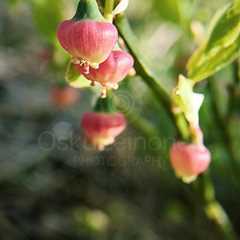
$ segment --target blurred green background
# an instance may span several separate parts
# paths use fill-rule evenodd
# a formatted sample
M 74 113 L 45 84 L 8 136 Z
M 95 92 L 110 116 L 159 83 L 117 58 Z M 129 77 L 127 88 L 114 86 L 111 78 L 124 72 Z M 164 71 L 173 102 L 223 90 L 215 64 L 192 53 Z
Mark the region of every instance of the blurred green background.
M 139 77 L 127 78 L 117 93 L 126 109 L 124 111 L 137 112 L 154 126 L 155 132 L 154 137 L 132 120 L 126 131 L 117 140 L 116 144 L 107 148 L 103 153 L 97 153 L 84 143 L 80 127 L 80 120 L 83 113 L 91 110 L 97 94 L 89 89 L 78 90 L 80 98 L 75 105 L 60 110 L 51 100 L 51 91 L 54 86 L 64 80 L 64 73 L 68 56 L 57 44 L 55 33 L 59 21 L 73 17 L 77 1 L 71 0 L 0 0 L 0 7 L 0 235 L 1 240 L 39 239 L 64 240 L 68 239 L 131 240 L 222 239 L 221 235 L 213 224 L 202 213 L 202 204 L 194 190 L 194 186 L 184 185 L 176 178 L 168 163 L 168 149 L 175 139 L 168 117 Z M 213 15 L 220 6 L 230 1 L 224 0 L 131 0 L 127 14 L 139 41 L 139 46 L 155 67 L 162 81 L 171 89 L 176 83 L 178 73 L 184 73 L 187 60 L 196 46 L 191 28 L 193 22 L 201 23 L 204 29 Z M 218 118 L 228 117 L 227 128 L 231 134 L 232 154 L 240 162 L 239 104 L 235 106 L 229 115 L 228 105 L 231 96 L 229 92 L 233 83 L 233 67 L 229 66 L 215 76 L 211 83 L 204 82 L 198 85 L 198 91 L 206 94 L 206 99 L 201 111 L 201 125 L 204 131 L 206 143 L 213 155 L 211 173 L 216 189 L 217 198 L 224 206 L 239 234 L 240 208 L 239 201 L 240 195 L 239 188 L 240 182 L 233 178 L 232 169 L 229 163 L 231 157 L 226 150 L 226 140 Z

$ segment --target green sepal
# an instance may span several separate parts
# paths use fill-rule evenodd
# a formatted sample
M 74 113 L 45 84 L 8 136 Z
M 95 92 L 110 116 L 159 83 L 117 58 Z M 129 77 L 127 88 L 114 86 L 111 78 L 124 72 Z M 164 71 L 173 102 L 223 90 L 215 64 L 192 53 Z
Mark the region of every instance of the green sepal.
M 91 85 L 90 81 L 88 80 L 75 69 L 74 64 L 70 61 L 69 61 L 65 75 L 65 79 L 67 83 L 71 86 L 75 88 L 83 88 L 90 87 Z
M 100 12 L 99 7 L 98 9 L 98 5 L 96 1 L 97 0 L 80 0 L 79 2 L 75 16 L 74 15 L 73 20 L 79 21 L 82 20 L 89 19 L 99 21 L 103 21 L 104 19 Z
M 102 98 L 100 97 L 97 101 L 95 106 L 94 109 L 95 112 L 109 113 L 113 113 L 117 111 L 116 109 L 113 101 L 113 97 L 111 93 L 108 93 L 108 96 L 106 98 Z
M 181 111 L 190 124 L 192 124 L 195 126 L 199 126 L 199 111 L 204 99 L 204 95 L 199 93 L 195 93 L 193 90 L 194 85 L 190 78 L 189 80 L 182 75 L 180 75 L 179 78 L 178 84 L 172 95 L 172 99 L 174 106 L 178 108 L 178 111 Z

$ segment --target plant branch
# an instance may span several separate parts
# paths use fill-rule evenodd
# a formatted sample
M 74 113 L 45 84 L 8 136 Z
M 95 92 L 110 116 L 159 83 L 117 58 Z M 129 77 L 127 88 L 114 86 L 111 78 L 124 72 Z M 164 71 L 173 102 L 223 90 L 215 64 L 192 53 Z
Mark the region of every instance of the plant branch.
M 199 184 L 198 188 L 200 191 L 200 196 L 206 217 L 210 220 L 215 223 L 221 233 L 224 237 L 225 240 L 236 240 L 237 238 L 236 234 L 234 230 L 231 222 L 227 214 L 224 209 L 221 205 L 217 200 L 215 194 L 215 190 L 209 175 L 209 173 L 205 173 L 204 175 L 200 177 L 198 184 Z
M 115 21 L 116 25 L 129 50 L 134 58 L 135 62 L 135 68 L 138 75 L 142 77 L 142 79 L 152 92 L 156 98 L 164 108 L 168 115 L 176 131 L 180 136 L 184 135 L 179 128 L 176 128 L 175 119 L 175 117 L 171 110 L 171 108 L 172 110 L 170 93 L 167 91 L 165 87 L 160 85 L 158 78 L 149 66 L 149 64 L 146 59 L 141 53 L 141 52 L 145 52 L 139 50 L 136 43 L 138 41 L 132 31 L 128 21 L 123 15 L 118 15 Z

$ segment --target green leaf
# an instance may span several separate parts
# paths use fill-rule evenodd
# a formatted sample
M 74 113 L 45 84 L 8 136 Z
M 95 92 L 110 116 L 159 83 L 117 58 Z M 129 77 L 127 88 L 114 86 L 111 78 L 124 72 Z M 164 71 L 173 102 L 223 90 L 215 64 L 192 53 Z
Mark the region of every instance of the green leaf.
M 230 63 L 234 60 L 239 56 L 240 46 L 240 4 L 228 4 L 219 10 L 211 21 L 206 41 L 199 47 L 190 59 L 187 66 L 189 78 L 196 82 L 200 81 L 212 75 Z
M 71 86 L 75 88 L 83 88 L 90 87 L 90 81 L 88 80 L 75 69 L 73 63 L 72 65 L 71 61 L 70 61 L 67 67 L 66 73 L 65 75 L 65 79 L 68 83 Z

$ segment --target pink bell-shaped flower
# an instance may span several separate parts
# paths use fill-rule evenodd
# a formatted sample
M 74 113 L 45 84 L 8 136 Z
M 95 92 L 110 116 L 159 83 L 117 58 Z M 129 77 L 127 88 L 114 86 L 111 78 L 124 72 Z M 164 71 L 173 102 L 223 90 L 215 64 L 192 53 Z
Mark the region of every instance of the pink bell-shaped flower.
M 78 21 L 75 19 L 67 20 L 61 23 L 58 28 L 57 32 L 57 36 L 59 41 L 61 45 L 72 57 L 72 62 L 80 65 L 84 68 L 84 72 L 87 74 L 89 71 L 89 66 L 92 66 L 94 68 L 98 68 L 98 65 L 106 60 L 110 54 L 112 50 L 116 44 L 118 37 L 118 33 L 116 27 L 111 23 L 104 22 L 87 19 L 85 19 Z
M 113 113 L 93 112 L 88 112 L 84 114 L 81 122 L 81 126 L 83 130 L 85 136 L 88 142 L 92 145 L 98 150 L 104 150 L 105 147 L 114 143 L 116 137 L 122 133 L 126 127 L 127 124 L 124 115 L 121 113 Z
M 208 167 L 211 160 L 211 155 L 209 151 L 204 145 L 198 144 L 187 144 L 179 142 L 172 145 L 170 152 L 170 156 L 171 164 L 177 176 L 183 180 L 184 182 L 189 183 L 195 180 L 199 174 L 200 174 L 207 170 Z
M 78 65 L 76 65 L 77 70 L 82 74 L 89 80 L 92 81 L 93 85 L 96 82 L 100 83 L 105 89 L 117 89 L 118 87 L 118 83 L 124 79 L 133 67 L 134 61 L 132 57 L 129 53 L 119 50 L 115 51 L 113 51 L 107 59 L 107 60 L 100 64 L 98 69 L 90 68 L 89 73 L 84 75 L 84 71 L 82 67 Z

